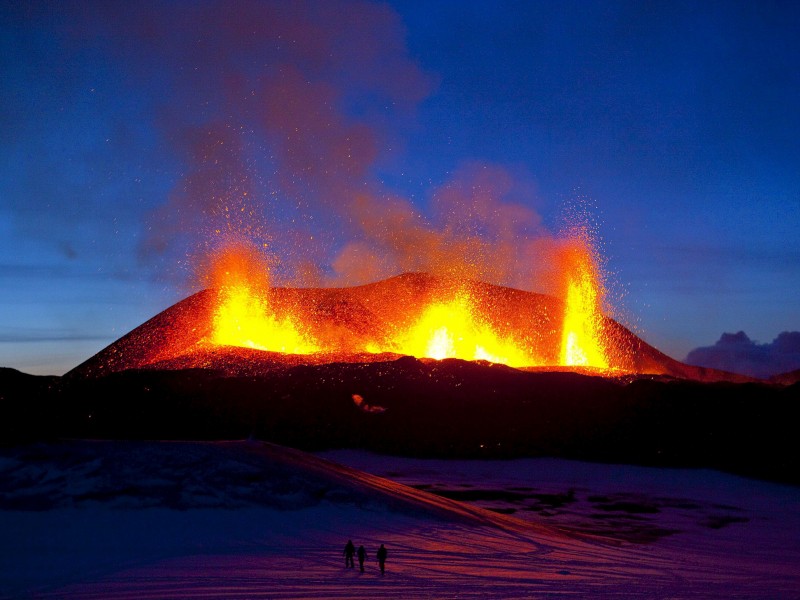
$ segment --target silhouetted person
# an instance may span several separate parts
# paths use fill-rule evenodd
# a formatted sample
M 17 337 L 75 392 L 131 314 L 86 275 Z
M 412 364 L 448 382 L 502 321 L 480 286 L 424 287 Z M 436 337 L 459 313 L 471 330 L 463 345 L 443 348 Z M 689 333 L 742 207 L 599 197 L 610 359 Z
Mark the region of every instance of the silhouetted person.
M 382 543 L 377 553 L 377 558 L 379 563 L 381 574 L 383 575 L 385 571 L 385 563 L 388 553 L 386 549 Z
M 345 563 L 346 567 L 354 568 L 354 560 L 355 548 L 352 540 L 349 540 L 344 549 Z
M 361 572 L 364 572 L 364 561 L 365 563 L 367 553 L 363 545 L 360 545 L 357 552 L 357 555 Z

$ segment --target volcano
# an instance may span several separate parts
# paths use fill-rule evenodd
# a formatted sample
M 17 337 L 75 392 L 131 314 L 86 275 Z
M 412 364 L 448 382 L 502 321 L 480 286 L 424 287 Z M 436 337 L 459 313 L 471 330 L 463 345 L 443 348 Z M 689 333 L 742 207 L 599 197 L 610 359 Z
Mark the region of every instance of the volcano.
M 260 375 L 295 366 L 337 363 L 370 363 L 396 360 L 406 353 L 393 351 L 364 351 L 365 347 L 392 348 L 391 340 L 404 330 L 439 297 L 457 288 L 468 295 L 476 312 L 501 336 L 516 335 L 526 346 L 536 348 L 537 363 L 517 367 L 529 371 L 587 371 L 591 374 L 624 375 L 656 375 L 707 382 L 719 381 L 744 382 L 752 379 L 740 375 L 683 364 L 659 351 L 612 318 L 601 316 L 599 328 L 608 348 L 613 368 L 603 371 L 559 365 L 565 307 L 563 301 L 551 296 L 475 281 L 459 282 L 425 273 L 407 273 L 363 286 L 339 288 L 306 288 L 274 287 L 269 290 L 270 309 L 279 317 L 290 313 L 305 325 L 309 337 L 329 340 L 327 346 L 319 351 L 302 353 L 270 351 L 251 347 L 213 343 L 215 314 L 222 300 L 223 289 L 211 288 L 200 291 L 168 308 L 110 345 L 68 373 L 68 377 L 93 378 L 133 369 L 168 370 L 205 369 L 229 376 Z
M 352 448 L 392 455 L 447 459 L 549 457 L 658 466 L 711 468 L 796 484 L 798 467 L 793 450 L 800 387 L 757 382 L 742 376 L 684 365 L 658 351 L 611 318 L 603 317 L 597 328 L 607 350 L 608 368 L 560 365 L 566 305 L 554 297 L 478 282 L 456 282 L 424 274 L 405 274 L 364 286 L 326 289 L 270 288 L 268 322 L 294 325 L 314 352 L 285 352 L 214 342 L 225 289 L 205 289 L 168 308 L 55 381 L 0 375 L 0 433 L 3 439 L 25 441 L 46 439 L 207 440 L 258 439 L 307 451 Z M 372 350 L 390 348 L 410 330 L 415 331 L 424 314 L 453 320 L 445 311 L 430 311 L 455 285 L 462 297 L 468 293 L 475 320 L 504 340 L 513 339 L 541 364 L 517 367 L 490 361 L 441 358 Z

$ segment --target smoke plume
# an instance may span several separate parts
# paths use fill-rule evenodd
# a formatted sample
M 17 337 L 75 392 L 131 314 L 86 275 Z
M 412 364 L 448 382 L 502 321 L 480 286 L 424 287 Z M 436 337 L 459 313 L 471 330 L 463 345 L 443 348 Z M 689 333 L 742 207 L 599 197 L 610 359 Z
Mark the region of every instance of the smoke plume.
M 408 53 L 402 19 L 387 5 L 357 0 L 266 2 L 246 1 L 231 3 L 216 1 L 187 5 L 114 5 L 82 15 L 93 26 L 79 28 L 105 39 L 137 89 L 150 89 L 158 130 L 183 168 L 170 196 L 150 216 L 140 250 L 144 260 L 210 253 L 231 240 L 249 239 L 257 248 L 269 248 L 270 269 L 278 282 L 312 285 L 362 283 L 405 271 L 424 271 L 475 278 L 529 288 L 534 281 L 548 281 L 548 255 L 556 250 L 538 215 L 519 201 L 518 183 L 504 168 L 473 162 L 462 165 L 442 187 L 428 192 L 427 203 L 413 202 L 383 185 L 376 168 L 403 144 L 403 130 L 413 122 L 415 110 L 435 89 L 435 77 L 423 71 Z

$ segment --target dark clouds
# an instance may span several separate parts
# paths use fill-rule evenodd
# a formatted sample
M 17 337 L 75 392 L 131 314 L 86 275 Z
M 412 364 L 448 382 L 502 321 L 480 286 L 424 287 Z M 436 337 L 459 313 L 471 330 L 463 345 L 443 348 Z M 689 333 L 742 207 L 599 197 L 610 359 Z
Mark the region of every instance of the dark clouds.
M 689 352 L 685 360 L 688 364 L 718 369 L 763 378 L 800 369 L 800 332 L 782 332 L 770 343 L 760 344 L 750 339 L 742 330 L 737 333 L 724 333 L 718 341 L 712 346 L 697 348 Z

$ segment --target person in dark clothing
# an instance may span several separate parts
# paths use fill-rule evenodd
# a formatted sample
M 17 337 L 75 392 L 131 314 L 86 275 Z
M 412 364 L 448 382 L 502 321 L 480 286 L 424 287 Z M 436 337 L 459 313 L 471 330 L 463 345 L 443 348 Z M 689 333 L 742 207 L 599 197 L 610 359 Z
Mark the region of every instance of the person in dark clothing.
M 385 563 L 388 553 L 383 543 L 380 547 L 377 553 L 377 558 L 379 563 L 381 574 L 383 575 L 385 571 Z
M 349 540 L 344 549 L 345 563 L 346 567 L 354 568 L 354 561 L 355 547 L 352 541 L 353 540 Z
M 364 561 L 365 563 L 367 553 L 363 545 L 360 545 L 357 552 L 357 555 L 361 572 L 364 572 Z

